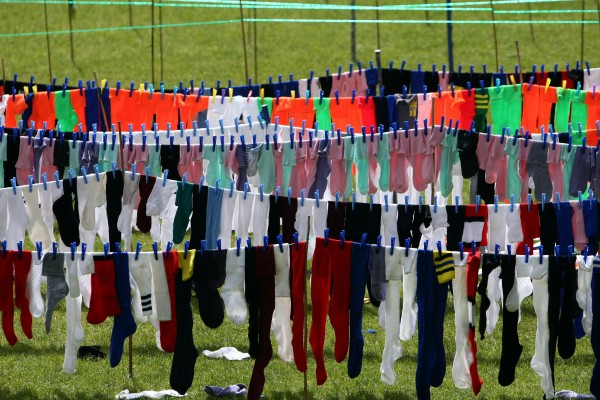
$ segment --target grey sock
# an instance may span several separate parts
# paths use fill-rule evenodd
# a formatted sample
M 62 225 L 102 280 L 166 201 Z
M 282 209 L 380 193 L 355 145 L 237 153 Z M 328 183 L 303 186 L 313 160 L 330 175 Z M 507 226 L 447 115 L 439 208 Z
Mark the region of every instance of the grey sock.
M 214 386 L 205 386 L 204 389 L 205 393 L 217 397 L 245 396 L 247 391 L 246 385 L 242 384 L 238 384 L 232 385 L 226 387 Z
M 260 157 L 261 148 L 262 144 L 250 149 L 250 146 L 247 146 L 247 176 L 251 177 L 256 175 L 258 166 L 258 161 Z
M 53 313 L 58 303 L 68 295 L 69 289 L 65 279 L 64 264 L 64 254 L 58 254 L 46 253 L 43 259 L 42 274 L 47 277 L 46 312 L 45 323 L 46 331 L 49 335 L 51 328 L 51 321 Z
M 534 193 L 536 199 L 541 199 L 541 194 L 545 192 L 548 197 L 551 197 L 553 188 L 548 168 L 547 159 L 548 143 L 544 146 L 542 142 L 529 142 L 528 146 L 531 146 L 530 152 L 527 158 L 526 167 L 527 173 L 532 177 L 535 186 Z

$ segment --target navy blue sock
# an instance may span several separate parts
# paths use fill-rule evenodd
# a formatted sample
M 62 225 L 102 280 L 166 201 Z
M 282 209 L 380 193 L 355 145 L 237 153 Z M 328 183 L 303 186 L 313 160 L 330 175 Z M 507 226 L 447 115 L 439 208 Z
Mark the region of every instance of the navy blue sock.
M 563 256 L 558 258 L 558 264 L 562 280 L 561 301 L 560 321 L 558 329 L 558 341 L 557 346 L 559 354 L 562 359 L 568 359 L 574 355 L 576 348 L 576 342 L 574 322 L 575 317 L 581 310 L 578 305 L 576 300 L 577 280 L 577 271 L 575 268 L 575 257 Z
M 118 301 L 121 309 L 121 313 L 115 316 L 113 328 L 111 336 L 109 356 L 110 366 L 114 368 L 120 363 L 123 351 L 125 339 L 135 333 L 137 328 L 131 310 L 131 301 L 129 277 L 128 257 L 127 253 L 119 253 L 114 255 L 115 271 L 115 285 Z
M 440 285 L 437 281 L 432 252 L 419 250 L 417 258 L 417 293 L 416 291 L 418 310 L 418 355 L 416 375 L 416 390 L 418 399 L 430 399 L 430 386 L 440 386 L 445 374 L 446 362 L 443 341 L 443 324 L 448 288 L 448 284 Z
M 362 329 L 363 307 L 366 282 L 369 276 L 368 264 L 371 246 L 366 245 L 362 247 L 360 243 L 352 243 L 351 283 L 350 306 L 350 333 L 348 363 L 348 377 L 355 378 L 360 375 L 362 367 L 364 340 Z
M 596 398 L 600 398 L 600 318 L 594 318 L 592 322 L 591 344 L 595 357 L 595 362 L 590 383 L 590 391 Z M 595 268 L 593 274 L 591 286 L 592 298 L 592 312 L 596 315 L 600 315 L 600 269 Z
M 515 256 L 506 255 L 502 255 L 501 271 L 503 298 L 503 303 L 502 316 L 503 320 L 502 331 L 502 346 L 498 381 L 500 385 L 507 386 L 514 383 L 516 366 L 520 358 L 523 348 L 519 341 L 517 326 L 518 324 L 518 311 L 511 312 L 506 309 L 506 301 L 510 292 L 513 288 L 515 279 L 515 264 L 516 260 Z

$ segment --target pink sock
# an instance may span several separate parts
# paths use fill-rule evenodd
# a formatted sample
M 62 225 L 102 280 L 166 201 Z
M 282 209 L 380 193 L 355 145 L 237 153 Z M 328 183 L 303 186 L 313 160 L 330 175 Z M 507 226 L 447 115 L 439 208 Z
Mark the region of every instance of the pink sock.
M 331 284 L 330 255 L 330 247 L 325 245 L 324 239 L 317 237 L 315 251 L 313 257 L 311 287 L 312 313 L 312 322 L 310 332 L 309 340 L 316 363 L 316 373 L 317 385 L 323 385 L 327 379 L 327 374 L 324 362 L 324 346 L 326 327 L 327 314 Z
M 329 187 L 330 187 L 330 192 L 334 197 L 338 191 L 342 194 L 345 192 L 346 180 L 346 174 L 345 167 L 346 163 L 344 159 L 344 142 L 342 139 L 338 145 L 337 137 L 330 140 L 330 147 L 328 157 L 331 161 L 331 167 Z
M 552 146 L 553 145 L 549 145 L 547 160 L 547 162 L 550 178 L 552 182 L 553 188 L 553 193 L 552 197 L 554 197 L 557 192 L 560 194 L 561 198 L 563 198 L 563 169 L 560 160 L 561 147 L 557 145 L 553 151 Z
M 312 186 L 315 180 L 317 167 L 317 159 L 318 155 L 317 155 L 319 147 L 319 142 L 313 139 L 312 147 L 307 147 L 307 156 L 305 165 L 306 177 L 306 193 L 308 196 L 308 192 Z

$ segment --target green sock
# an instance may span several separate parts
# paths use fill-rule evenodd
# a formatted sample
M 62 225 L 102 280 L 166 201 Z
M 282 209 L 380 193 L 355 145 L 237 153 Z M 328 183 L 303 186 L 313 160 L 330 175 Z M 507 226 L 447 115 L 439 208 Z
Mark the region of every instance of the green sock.
M 160 147 L 157 148 L 155 144 L 150 144 L 148 151 L 148 160 L 146 166 L 150 167 L 150 174 L 157 177 L 162 175 L 162 170 L 160 152 Z
M 332 121 L 330 111 L 330 98 L 324 98 L 320 99 L 316 98 L 314 100 L 314 107 L 316 119 L 321 129 L 328 129 L 331 125 Z M 341 130 L 345 129 L 345 127 L 339 127 Z
M 267 151 L 266 145 L 262 144 L 261 148 L 257 166 L 260 179 L 260 183 L 264 185 L 264 193 L 270 193 L 274 190 L 275 186 L 275 163 L 272 149 L 271 145 Z
M 452 134 L 445 134 L 442 142 L 440 162 L 440 187 L 442 196 L 447 197 L 451 194 L 453 189 L 452 174 L 453 166 L 459 162 L 459 154 L 457 150 L 457 137 Z
M 519 84 L 514 86 L 512 85 L 504 86 L 501 91 L 505 105 L 505 114 L 504 119 L 507 127 L 511 128 L 511 132 L 517 129 L 521 126 L 522 114 L 522 100 L 521 85 Z
M 117 160 L 119 149 L 119 145 L 116 143 L 113 149 L 112 143 L 107 143 L 105 150 L 104 147 L 104 143 L 99 143 L 99 149 L 98 164 L 100 172 L 107 172 L 112 171 L 112 161 L 116 162 Z M 138 171 L 141 173 L 146 173 L 142 171 Z
M 384 135 L 382 140 L 379 141 L 378 146 L 378 150 L 377 155 L 375 158 L 380 167 L 379 188 L 383 191 L 389 191 L 390 171 L 390 156 L 389 135 Z
M 182 184 L 184 183 L 179 180 L 177 189 L 175 202 L 177 209 L 173 223 L 173 240 L 174 244 L 178 244 L 182 242 L 188 226 L 192 209 L 192 198 L 193 184 L 189 183 Z
M 71 103 L 70 94 L 65 92 L 64 98 L 62 92 L 55 92 L 55 108 L 56 118 L 61 126 L 61 130 L 69 132 L 73 131 L 76 127 L 78 122 L 78 117 L 73 108 Z M 52 127 L 48 127 L 48 129 L 52 129 Z
M 495 87 L 488 87 L 489 101 L 489 108 L 491 109 L 492 123 L 492 134 L 496 135 L 500 135 L 502 132 L 502 128 L 506 126 L 505 113 L 505 105 L 502 94 L 503 94 L 502 90 Z
M 369 184 L 368 170 L 367 143 L 363 141 L 362 136 L 360 136 L 355 138 L 354 153 L 354 163 L 357 169 L 357 191 L 361 194 L 365 195 L 368 194 Z
M 272 116 L 272 107 L 273 99 L 269 97 L 262 98 L 258 97 L 257 100 L 258 112 L 260 113 L 261 110 L 263 105 L 267 105 L 269 116 Z M 274 123 L 273 119 L 269 122 Z
M 350 137 L 344 137 L 344 158 L 346 161 L 345 169 L 346 173 L 346 182 L 345 193 L 340 194 L 345 198 L 349 198 L 353 190 L 353 177 L 352 170 L 354 150 L 354 144 L 351 142 Z
M 508 157 L 506 184 L 507 196 L 509 199 L 511 195 L 514 195 L 517 200 L 521 197 L 522 183 L 518 171 L 517 162 L 518 164 L 517 154 L 518 156 L 518 141 L 514 146 L 512 139 L 507 139 L 505 145 L 505 153 Z
M 582 138 L 586 136 L 585 131 L 587 130 L 588 108 L 587 104 L 585 103 L 586 93 L 585 91 L 580 91 L 579 95 L 577 95 L 577 91 L 573 90 L 571 93 L 571 98 L 572 102 L 571 109 L 571 119 L 573 131 L 573 135 L 572 144 L 582 144 Z M 579 129 L 579 123 L 581 123 L 581 135 Z
M 487 115 L 489 107 L 489 96 L 486 90 L 477 90 L 475 94 L 475 106 L 476 104 L 475 113 L 475 128 L 477 132 L 486 132 Z
M 557 94 L 558 100 L 555 106 L 554 123 L 554 130 L 558 132 L 567 132 L 568 128 L 569 118 L 571 106 L 571 94 L 572 90 L 564 90 L 564 92 L 562 88 L 557 88 Z
M 290 143 L 282 144 L 283 148 L 282 174 L 282 188 L 283 193 L 287 193 L 287 188 L 288 190 L 292 169 L 296 165 L 295 154 L 295 148 L 291 148 Z

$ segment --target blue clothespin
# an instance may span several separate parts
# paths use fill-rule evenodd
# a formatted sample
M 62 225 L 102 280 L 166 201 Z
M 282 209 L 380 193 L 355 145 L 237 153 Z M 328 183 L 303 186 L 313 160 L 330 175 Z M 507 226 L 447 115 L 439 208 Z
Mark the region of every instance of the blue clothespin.
M 494 195 L 494 212 L 497 213 L 498 213 L 498 196 L 496 195 Z
M 424 243 L 424 251 L 427 252 L 428 250 L 428 240 L 425 240 Z
M 135 256 L 135 260 L 138 260 L 139 256 L 139 254 L 142 248 L 142 244 L 141 242 L 137 242 L 136 247 Z
M 76 242 L 72 242 L 70 248 L 71 246 L 71 260 L 74 261 L 75 257 L 75 253 L 77 245 Z
M 500 245 L 499 244 L 495 244 L 494 253 L 494 258 L 496 259 L 498 257 L 500 249 Z
M 167 255 L 171 252 L 173 245 L 173 243 L 169 241 L 167 242 L 166 251 Z
M 336 211 L 338 209 L 338 205 L 339 201 L 341 195 L 339 191 L 336 192 L 335 203 L 335 207 Z
M 465 259 L 464 258 L 464 244 L 462 241 L 458 243 L 459 251 L 461 260 Z
M 268 244 L 269 238 L 268 236 L 264 236 L 263 239 L 263 252 L 265 252 L 265 254 L 268 248 Z
M 163 175 L 162 186 L 165 187 L 166 185 L 166 183 L 169 169 L 165 169 L 163 173 Z
M 361 237 L 361 248 L 366 244 L 367 234 L 368 233 L 363 233 Z
M 185 241 L 184 246 L 184 259 L 187 259 L 188 251 L 189 251 L 189 247 L 190 243 L 189 240 L 187 241 Z
M 115 246 L 117 250 L 117 251 L 119 254 L 122 253 L 121 245 L 120 242 L 115 242 Z
M 472 254 L 474 257 L 476 250 L 476 242 L 474 241 L 471 242 L 471 248 Z
M 13 190 L 13 194 L 15 195 L 17 194 L 16 187 L 16 177 L 15 179 L 14 177 L 10 179 L 12 186 Z
M 589 251 L 589 249 L 588 245 L 585 245 L 584 250 L 584 262 L 588 261 L 587 260 L 588 255 Z
M 264 185 L 262 184 L 261 183 L 259 187 L 260 195 L 260 201 L 263 202 L 264 200 Z
M 343 250 L 345 243 L 345 230 L 341 230 L 340 235 L 340 246 Z
M 352 210 L 356 209 L 355 208 L 356 198 L 356 194 L 353 190 L 352 195 Z
M 41 260 L 42 258 L 42 242 L 36 242 L 36 248 L 37 252 L 38 260 Z
M 293 241 L 295 245 L 295 248 L 298 249 L 299 247 L 299 245 L 298 232 L 294 232 L 292 235 Z
M 436 243 L 439 255 L 441 256 L 442 252 L 442 248 L 441 241 L 437 241 L 437 243 Z
M 405 256 L 408 256 L 410 247 L 411 247 L 411 240 L 410 238 L 406 238 L 405 241 Z
M 541 245 L 538 247 L 539 257 L 539 263 L 541 264 L 543 261 L 543 245 Z
M 241 241 L 242 239 L 238 237 L 237 239 L 236 237 L 236 256 L 240 257 Z
M 395 235 L 390 238 L 390 255 L 393 255 L 394 248 L 396 239 Z
M 529 262 L 530 250 L 528 245 L 526 243 L 525 246 L 525 263 L 527 263 Z
M 514 211 L 514 195 L 511 195 L 510 198 L 510 212 L 513 213 Z
M 373 209 L 373 194 L 369 194 L 370 202 L 369 200 L 370 210 L 371 212 Z
M 380 235 L 378 235 L 376 239 L 376 252 L 378 255 L 381 247 L 382 236 Z
M 423 201 L 423 197 L 421 194 L 419 197 L 419 213 L 421 213 L 422 209 Z
M 386 193 L 384 196 L 384 209 L 387 213 L 389 210 L 388 196 Z
M 23 242 L 21 241 L 20 240 L 17 244 L 18 254 L 20 259 L 22 257 L 23 247 Z
M 409 211 L 408 210 L 409 203 L 409 199 L 408 195 L 405 195 L 404 198 L 404 202 L 405 212 Z
M 478 213 L 480 203 L 481 199 L 480 195 L 478 195 L 476 196 L 475 209 L 475 213 Z
M 287 196 L 288 200 L 288 204 L 291 205 L 291 200 L 292 188 L 290 187 L 288 187 Z

